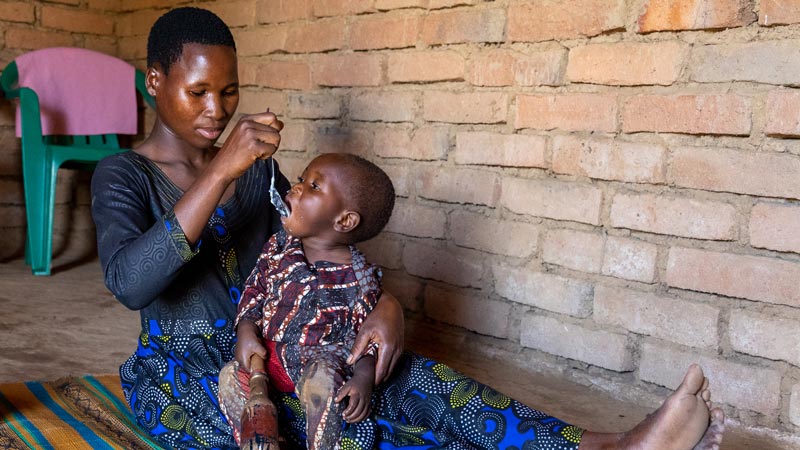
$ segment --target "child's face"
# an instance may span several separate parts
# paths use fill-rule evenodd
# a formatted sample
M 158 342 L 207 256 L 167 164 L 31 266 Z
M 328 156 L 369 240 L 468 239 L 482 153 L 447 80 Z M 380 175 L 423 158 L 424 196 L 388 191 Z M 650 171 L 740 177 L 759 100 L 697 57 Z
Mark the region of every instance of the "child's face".
M 284 228 L 290 235 L 300 238 L 316 237 L 330 239 L 332 243 L 339 237 L 334 228 L 335 221 L 346 208 L 346 201 L 343 197 L 344 187 L 347 182 L 347 171 L 339 161 L 336 154 L 325 154 L 314 159 L 306 168 L 296 184 L 290 190 L 285 199 L 291 215 L 282 219 Z

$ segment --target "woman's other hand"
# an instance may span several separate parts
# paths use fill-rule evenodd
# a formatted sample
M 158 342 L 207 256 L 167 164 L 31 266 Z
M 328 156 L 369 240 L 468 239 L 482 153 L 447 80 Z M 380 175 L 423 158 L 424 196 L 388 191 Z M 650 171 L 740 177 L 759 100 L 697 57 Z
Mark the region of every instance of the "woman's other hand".
M 384 291 L 374 309 L 367 317 L 357 335 L 347 364 L 353 364 L 361 357 L 371 344 L 377 344 L 378 352 L 375 370 L 375 385 L 380 384 L 393 370 L 403 351 L 404 333 L 404 320 L 402 308 L 396 298 Z

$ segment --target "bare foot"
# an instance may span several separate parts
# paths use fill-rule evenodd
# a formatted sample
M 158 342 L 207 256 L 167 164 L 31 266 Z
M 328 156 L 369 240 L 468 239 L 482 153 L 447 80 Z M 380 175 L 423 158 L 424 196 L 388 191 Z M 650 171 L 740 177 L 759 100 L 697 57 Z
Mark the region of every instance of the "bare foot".
M 701 440 L 692 450 L 718 450 L 721 444 L 723 435 L 725 428 L 724 419 L 724 415 L 721 409 L 716 408 L 711 410 L 711 422 Z
M 724 429 L 724 415 L 719 408 L 710 411 L 710 393 L 707 379 L 698 365 L 691 365 L 680 385 L 655 412 L 646 418 L 630 431 L 618 434 L 584 433 L 579 450 L 601 449 L 634 450 L 718 450 Z

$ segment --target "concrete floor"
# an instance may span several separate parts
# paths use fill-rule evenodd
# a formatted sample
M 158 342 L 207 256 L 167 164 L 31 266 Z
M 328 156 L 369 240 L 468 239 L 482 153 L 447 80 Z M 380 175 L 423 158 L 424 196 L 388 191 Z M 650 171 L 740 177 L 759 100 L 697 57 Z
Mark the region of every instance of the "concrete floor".
M 65 256 L 54 261 L 53 275 L 49 277 L 34 277 L 21 259 L 0 263 L 0 301 L 3 311 L 0 321 L 0 383 L 33 380 L 50 380 L 67 375 L 100 374 L 117 373 L 118 366 L 134 350 L 138 331 L 138 314 L 122 307 L 107 291 L 103 285 L 99 265 L 96 259 L 84 256 L 76 259 Z M 407 328 L 408 348 L 435 358 L 525 403 L 580 426 L 600 431 L 617 431 L 630 428 L 652 411 L 652 407 L 620 401 L 599 390 L 521 368 L 487 354 L 464 351 L 465 335 L 458 331 L 443 329 L 424 323 L 410 323 Z M 722 446 L 723 450 L 764 450 L 799 449 L 800 445 L 777 440 L 767 434 L 729 427 Z

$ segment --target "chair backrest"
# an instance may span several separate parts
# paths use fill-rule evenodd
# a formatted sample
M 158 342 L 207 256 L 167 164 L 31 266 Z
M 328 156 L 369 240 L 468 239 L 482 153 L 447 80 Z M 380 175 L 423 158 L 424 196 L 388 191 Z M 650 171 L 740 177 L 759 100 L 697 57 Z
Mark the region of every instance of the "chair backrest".
M 137 89 L 147 103 L 154 107 L 154 101 L 144 87 L 144 74 L 126 62 L 114 57 L 90 50 L 70 47 L 56 47 L 38 50 L 21 55 L 7 66 L 0 77 L 0 84 L 7 98 L 19 98 L 17 125 L 17 134 L 24 139 L 41 139 L 44 135 L 46 144 L 56 143 L 77 146 L 105 146 L 106 140 L 111 147 L 116 146 L 116 134 L 137 134 L 137 116 L 136 93 Z M 57 136 L 71 136 L 67 141 Z

